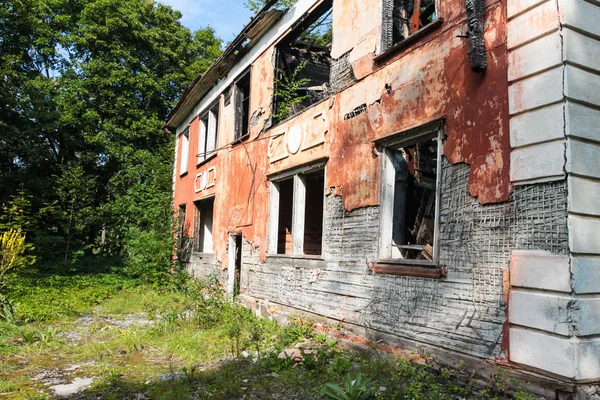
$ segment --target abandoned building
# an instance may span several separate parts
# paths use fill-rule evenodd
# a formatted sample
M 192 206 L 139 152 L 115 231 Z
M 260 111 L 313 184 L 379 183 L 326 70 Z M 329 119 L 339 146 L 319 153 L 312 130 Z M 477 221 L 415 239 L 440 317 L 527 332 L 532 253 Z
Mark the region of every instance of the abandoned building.
M 190 84 L 164 125 L 175 136 L 174 207 L 182 221 L 180 236 L 190 238 L 191 248 L 184 260 L 197 278 L 217 273 L 227 291 L 263 315 L 277 319 L 298 311 L 343 326 L 344 332 L 387 346 L 425 350 L 449 365 L 461 361 L 483 375 L 500 365 L 534 392 L 549 398 L 600 398 L 600 298 L 600 3 L 596 0 L 298 0 L 290 10 L 280 10 L 269 0 L 209 70 Z

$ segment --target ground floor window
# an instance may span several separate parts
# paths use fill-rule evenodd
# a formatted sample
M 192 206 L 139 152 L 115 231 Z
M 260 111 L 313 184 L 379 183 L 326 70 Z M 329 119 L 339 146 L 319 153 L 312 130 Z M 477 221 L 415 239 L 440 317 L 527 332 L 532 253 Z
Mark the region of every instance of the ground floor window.
M 381 228 L 379 251 L 379 259 L 392 259 L 420 260 L 427 263 L 437 263 L 438 257 L 437 233 L 439 216 L 439 191 L 443 132 L 440 121 L 386 138 L 382 142 Z
M 271 177 L 269 213 L 269 226 L 268 237 L 270 254 L 281 254 L 297 256 L 310 255 L 318 256 L 322 254 L 325 174 L 324 163 L 319 164 Z
M 214 197 L 208 199 L 197 201 L 195 203 L 194 234 L 194 251 L 198 252 L 211 254 L 214 253 L 213 236 L 213 223 L 214 201 Z

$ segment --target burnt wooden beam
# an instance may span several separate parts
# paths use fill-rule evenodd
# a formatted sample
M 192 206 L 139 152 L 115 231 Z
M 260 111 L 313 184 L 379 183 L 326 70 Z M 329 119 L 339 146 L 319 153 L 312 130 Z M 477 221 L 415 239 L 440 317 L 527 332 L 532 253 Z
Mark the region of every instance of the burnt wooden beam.
M 484 39 L 484 0 L 466 0 L 468 32 L 468 54 L 472 71 L 477 72 L 482 72 L 486 70 L 487 64 L 487 57 Z

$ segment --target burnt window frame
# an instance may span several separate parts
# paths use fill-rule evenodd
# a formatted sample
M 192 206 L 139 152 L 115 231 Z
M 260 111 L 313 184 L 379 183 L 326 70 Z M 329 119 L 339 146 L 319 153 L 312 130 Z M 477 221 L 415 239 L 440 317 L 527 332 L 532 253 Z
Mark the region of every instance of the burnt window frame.
M 252 92 L 251 87 L 252 69 L 250 66 L 236 78 L 232 86 L 232 91 L 234 110 L 234 142 L 239 142 L 247 139 L 250 135 L 250 105 Z M 248 89 L 246 118 L 244 120 L 244 94 L 240 88 L 242 81 Z
M 200 114 L 199 119 L 198 142 L 196 159 L 196 165 L 198 166 L 216 156 L 217 152 L 217 147 L 220 111 L 221 111 L 219 98 Z M 209 150 L 209 140 L 211 140 L 213 148 Z M 211 121 L 214 121 L 214 125 L 211 125 Z M 206 125 L 204 122 L 206 120 Z
M 442 164 L 444 133 L 444 119 L 438 119 L 375 141 L 374 142 L 380 149 L 381 156 L 380 177 L 380 221 L 378 251 L 378 263 L 387 264 L 401 264 L 411 266 L 440 266 L 439 258 L 440 240 L 440 215 L 441 193 Z M 403 148 L 431 140 L 437 140 L 435 204 L 433 244 L 433 252 L 431 260 L 403 258 L 392 258 L 393 219 L 394 211 L 395 169 L 393 163 L 393 153 Z
M 376 59 L 380 56 L 384 56 L 388 53 L 413 41 L 433 30 L 437 29 L 444 20 L 440 15 L 440 6 L 441 0 L 433 0 L 434 9 L 433 13 L 436 17 L 431 22 L 415 30 L 411 25 L 411 32 L 408 36 L 398 40 L 394 40 L 394 20 L 393 16 L 395 4 L 397 0 L 382 0 L 381 29 L 380 36 L 379 55 Z M 414 13 L 410 17 L 409 22 L 413 24 Z M 419 3 L 424 0 L 413 0 Z
M 269 183 L 269 209 L 267 235 L 267 253 L 268 257 L 282 257 L 301 258 L 324 259 L 325 249 L 324 245 L 326 232 L 325 227 L 325 223 L 327 214 L 325 189 L 326 185 L 327 169 L 327 159 L 322 159 L 317 161 L 285 171 L 268 175 Z M 304 254 L 304 246 L 306 207 L 306 175 L 314 173 L 319 171 L 323 171 L 324 183 L 322 205 L 323 210 L 321 244 L 321 255 Z M 293 178 L 292 207 L 292 245 L 291 254 L 286 254 L 278 253 L 279 223 L 279 215 L 280 183 Z
M 193 242 L 193 251 L 200 254 L 213 255 L 214 253 L 214 217 L 215 195 L 196 200 L 193 202 L 194 212 Z M 211 242 L 212 251 L 207 251 L 204 247 L 204 233 L 200 230 L 203 226 L 202 223 L 204 216 L 202 210 L 202 206 L 211 202 L 212 215 L 211 216 Z
M 277 112 L 279 104 L 276 94 L 277 86 L 275 79 L 278 73 L 277 69 L 280 69 L 278 64 L 282 53 L 282 48 L 289 46 L 314 23 L 316 22 L 327 13 L 330 12 L 333 19 L 333 0 L 323 0 L 303 15 L 295 22 L 287 33 L 275 44 L 274 49 L 273 67 L 274 71 L 273 92 L 271 104 L 271 108 L 273 111 L 271 115 L 271 126 L 275 126 L 301 113 L 307 109 L 321 102 L 331 96 L 331 92 L 321 99 L 313 102 L 309 105 L 281 120 L 276 120 L 273 114 Z M 326 83 L 330 86 L 331 82 L 331 61 L 330 59 L 329 73 L 329 77 Z M 331 59 L 331 47 L 329 50 L 329 56 Z

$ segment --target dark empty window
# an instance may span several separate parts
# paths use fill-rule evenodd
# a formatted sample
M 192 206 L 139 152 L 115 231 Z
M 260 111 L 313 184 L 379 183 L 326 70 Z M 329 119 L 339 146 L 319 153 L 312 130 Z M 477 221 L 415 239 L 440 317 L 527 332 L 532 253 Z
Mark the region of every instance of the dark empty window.
M 404 40 L 417 31 L 437 19 L 435 4 L 435 0 L 383 0 L 384 4 L 383 9 L 383 17 L 382 30 L 383 38 L 382 42 L 384 50 L 399 42 Z
M 249 133 L 249 123 L 250 101 L 250 71 L 246 71 L 243 76 L 236 81 L 234 85 L 235 101 L 235 140 L 246 137 Z
M 279 212 L 278 231 L 277 254 L 292 254 L 292 224 L 293 202 L 293 178 L 279 182 Z
M 437 263 L 438 252 L 435 234 L 439 218 L 436 213 L 439 208 L 439 195 L 438 190 L 440 179 L 441 154 L 443 133 L 438 122 L 429 127 L 421 128 L 413 139 L 410 139 L 411 131 L 398 136 L 400 142 L 387 144 L 383 149 L 383 161 L 381 203 L 380 259 L 406 259 Z
M 324 183 L 324 170 L 314 172 L 305 175 L 305 184 L 306 190 L 305 211 L 304 234 L 304 254 L 311 255 L 321 255 L 322 249 L 323 219 Z
M 321 255 L 323 247 L 324 193 L 325 178 L 324 163 L 320 163 L 301 168 L 297 172 L 284 173 L 282 177 L 271 181 L 269 209 L 268 248 L 269 254 L 283 254 L 296 256 L 313 255 Z

